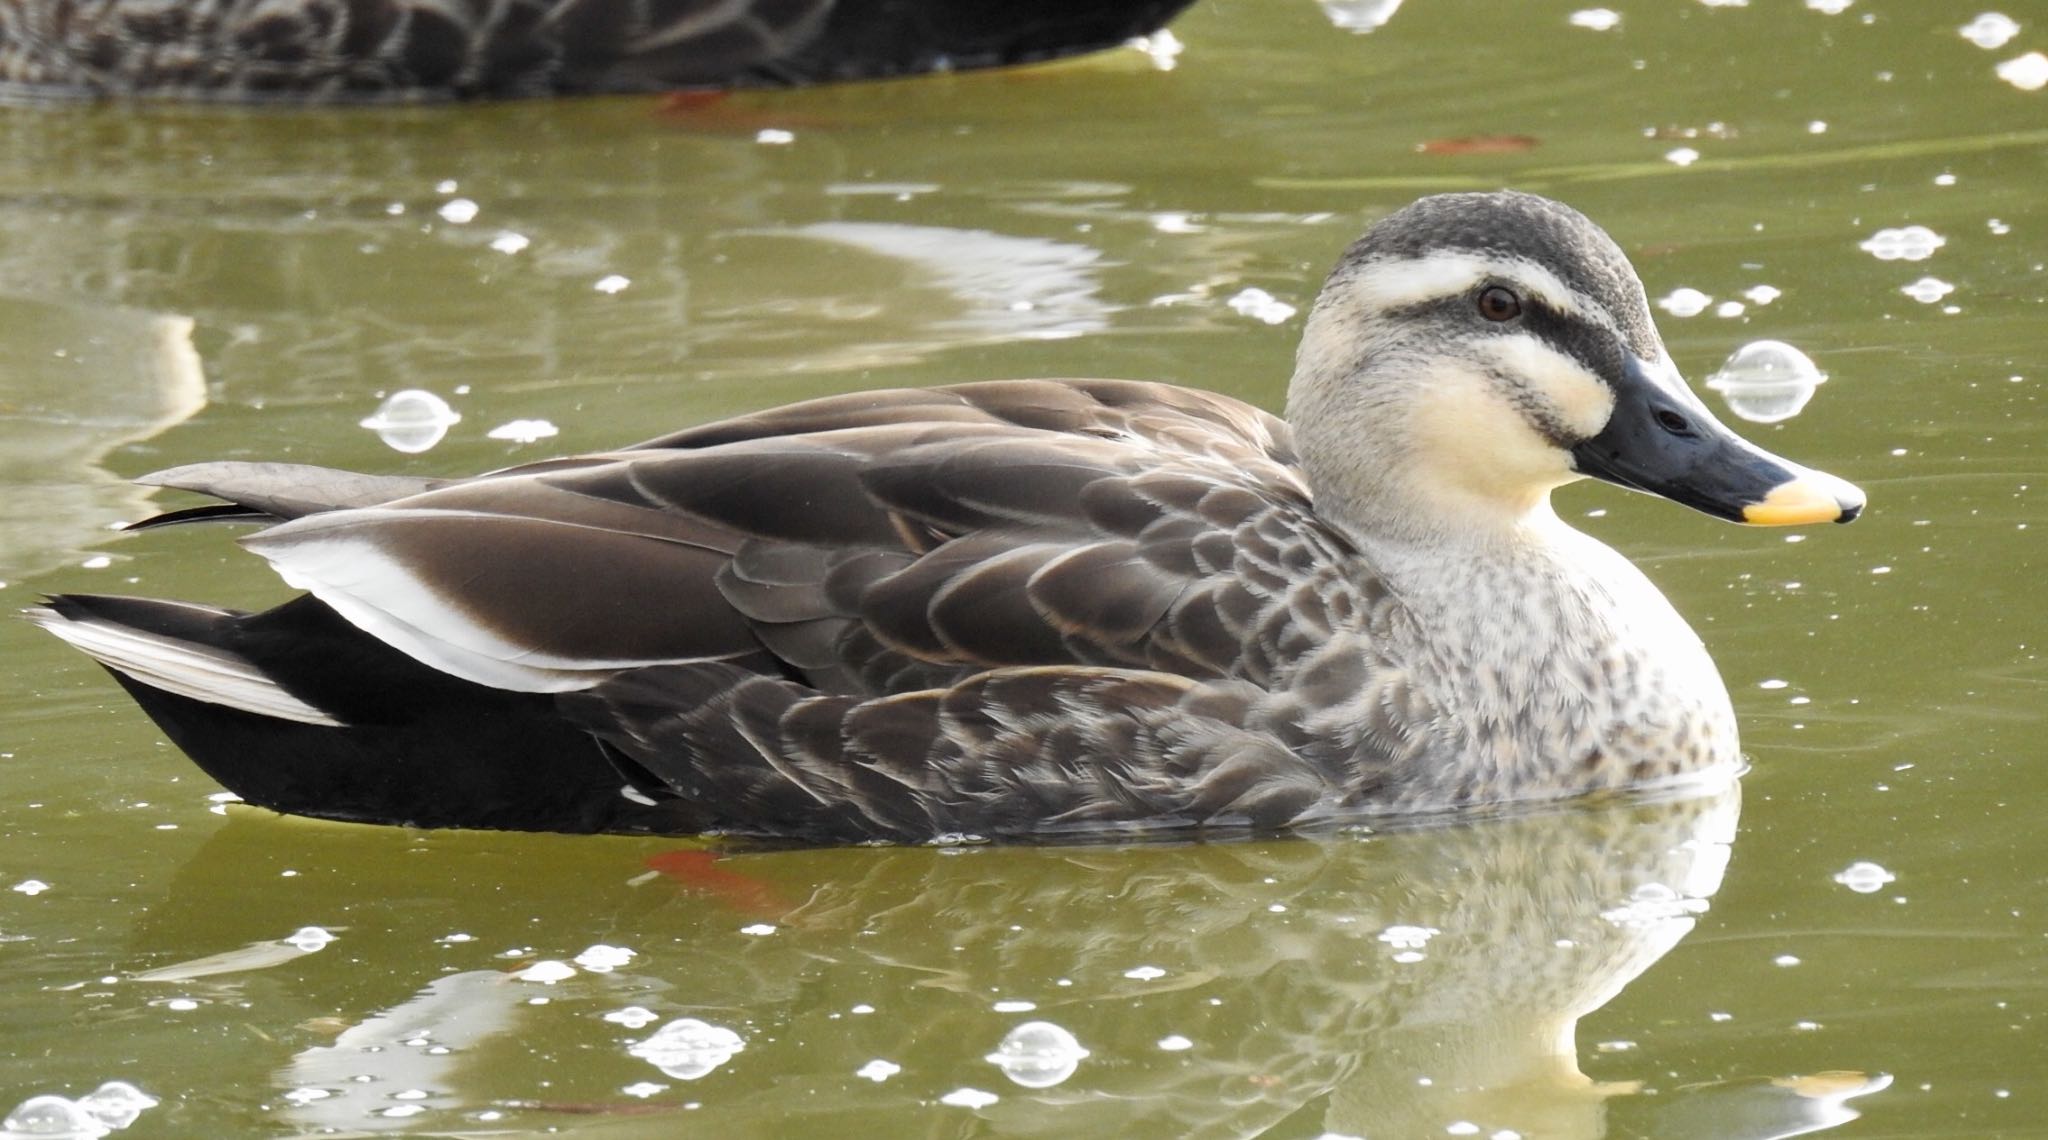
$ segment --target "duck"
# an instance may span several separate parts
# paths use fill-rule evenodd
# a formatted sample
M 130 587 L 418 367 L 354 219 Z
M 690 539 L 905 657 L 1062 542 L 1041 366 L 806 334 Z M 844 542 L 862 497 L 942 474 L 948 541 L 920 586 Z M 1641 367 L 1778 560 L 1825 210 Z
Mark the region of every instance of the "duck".
M 1744 764 L 1728 693 L 1702 641 L 1639 568 L 1558 516 L 1551 491 L 1588 476 L 1750 526 L 1849 522 L 1866 504 L 1855 485 L 1770 453 L 1726 428 L 1686 384 L 1657 333 L 1640 280 L 1616 242 L 1577 210 L 1538 195 L 1507 191 L 1429 196 L 1377 220 L 1338 259 L 1304 323 L 1283 418 L 1223 395 L 1156 381 L 1028 378 L 828 396 L 689 428 L 620 450 L 532 462 L 466 478 L 363 474 L 298 464 L 202 461 L 139 480 L 212 498 L 137 524 L 264 523 L 239 541 L 303 594 L 260 613 L 133 597 L 57 593 L 27 615 L 104 666 L 175 744 L 243 801 L 289 814 L 420 827 L 649 832 L 800 842 L 1074 841 L 1131 835 L 1269 833 L 1730 780 Z
M 811 84 L 1033 63 L 1109 48 L 1159 31 L 1193 0 L 1038 0 L 1022 4 L 944 0 L 687 0 L 660 4 L 575 0 L 196 0 L 17 0 L 0 5 L 0 87 L 19 97 L 143 97 L 302 103 L 418 101 Z

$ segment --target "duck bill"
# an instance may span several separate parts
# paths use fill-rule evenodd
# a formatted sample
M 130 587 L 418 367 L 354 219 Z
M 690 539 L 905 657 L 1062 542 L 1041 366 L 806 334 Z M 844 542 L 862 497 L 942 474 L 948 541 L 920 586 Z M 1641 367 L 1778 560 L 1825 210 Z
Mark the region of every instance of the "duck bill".
M 1631 359 L 1615 387 L 1615 409 L 1601 432 L 1571 449 L 1576 471 L 1625 487 L 1663 497 L 1719 518 L 1751 525 L 1773 526 L 1852 521 L 1861 512 L 1866 499 L 1858 487 L 1836 477 L 1801 466 L 1755 446 L 1722 424 L 1691 391 L 1673 366 Z

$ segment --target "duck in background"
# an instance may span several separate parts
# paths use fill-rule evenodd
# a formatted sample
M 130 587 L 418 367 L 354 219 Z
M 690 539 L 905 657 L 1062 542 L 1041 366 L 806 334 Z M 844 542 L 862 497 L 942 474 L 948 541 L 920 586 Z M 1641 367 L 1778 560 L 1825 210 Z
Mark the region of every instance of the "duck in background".
M 591 0 L 0 0 L 0 89 L 18 97 L 142 97 L 275 102 L 419 101 L 811 84 L 1034 63 L 1108 48 L 1159 30 L 1193 0 Z
M 105 665 L 179 746 L 243 799 L 287 813 L 424 826 L 733 833 L 813 841 L 924 841 L 950 835 L 1063 840 L 1146 831 L 1268 831 L 1382 816 L 1728 780 L 1742 764 L 1728 694 L 1701 641 L 1640 570 L 1554 513 L 1551 490 L 1590 475 L 1746 524 L 1851 521 L 1865 502 L 1854 486 L 1762 451 L 1725 428 L 1684 384 L 1655 330 L 1641 283 L 1615 242 L 1580 213 L 1543 197 L 1507 192 L 1428 197 L 1378 222 L 1342 255 L 1306 322 L 1283 420 L 1229 398 L 1168 385 L 1116 380 L 1020 380 L 833 396 L 685 430 L 635 447 L 443 481 L 241 461 L 194 464 L 143 480 L 225 499 L 151 521 L 250 520 L 277 524 L 242 540 L 307 595 L 260 614 L 139 598 L 60 594 L 30 616 Z

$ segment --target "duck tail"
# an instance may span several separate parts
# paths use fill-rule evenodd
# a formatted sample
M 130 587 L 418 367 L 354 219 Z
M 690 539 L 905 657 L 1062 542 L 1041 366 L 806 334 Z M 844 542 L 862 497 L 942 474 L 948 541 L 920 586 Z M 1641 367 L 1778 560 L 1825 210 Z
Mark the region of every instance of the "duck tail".
M 560 716 L 548 695 L 503 692 L 442 674 L 363 634 L 315 599 L 306 596 L 259 614 L 180 602 L 104 595 L 66 594 L 51 596 L 24 615 L 104 666 L 170 740 L 218 782 L 248 803 L 290 814 L 349 821 L 417 826 L 584 832 L 691 830 L 673 808 L 620 794 L 627 782 L 595 739 Z
M 43 605 L 26 610 L 26 617 L 100 663 L 134 691 L 134 684 L 153 692 L 210 704 L 269 719 L 314 726 L 337 727 L 344 723 L 336 716 L 292 694 L 254 662 L 232 648 L 238 623 L 249 615 L 202 605 L 153 599 L 83 594 L 49 596 Z

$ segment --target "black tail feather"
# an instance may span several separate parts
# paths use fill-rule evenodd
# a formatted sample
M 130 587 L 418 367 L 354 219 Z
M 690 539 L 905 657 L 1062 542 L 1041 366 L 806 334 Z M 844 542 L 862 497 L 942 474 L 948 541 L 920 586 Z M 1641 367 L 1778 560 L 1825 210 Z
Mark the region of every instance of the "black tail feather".
M 673 799 L 653 806 L 621 794 L 629 782 L 594 738 L 561 716 L 551 695 L 506 692 L 474 684 L 428 668 L 357 630 L 316 599 L 304 597 L 260 614 L 244 614 L 181 603 L 96 595 L 60 595 L 48 599 L 48 609 L 65 620 L 112 623 L 162 638 L 225 650 L 257 666 L 292 695 L 337 717 L 340 727 L 283 720 L 167 691 L 108 668 L 147 715 L 210 776 L 249 803 L 287 813 L 348 821 L 419 826 L 582 832 L 616 831 L 680 833 L 702 830 L 687 806 Z

